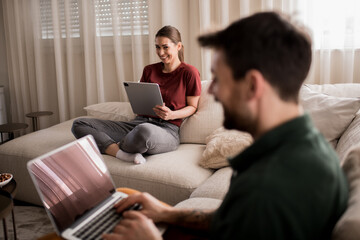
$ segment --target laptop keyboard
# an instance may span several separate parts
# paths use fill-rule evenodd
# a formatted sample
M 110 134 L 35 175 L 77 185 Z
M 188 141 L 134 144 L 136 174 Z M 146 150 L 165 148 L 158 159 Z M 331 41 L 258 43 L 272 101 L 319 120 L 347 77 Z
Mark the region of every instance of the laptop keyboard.
M 85 225 L 80 229 L 74 233 L 74 236 L 80 239 L 86 239 L 93 240 L 102 239 L 102 234 L 107 233 L 111 232 L 118 222 L 120 220 L 121 216 L 120 214 L 116 213 L 116 209 L 114 207 L 112 203 L 110 206 L 92 220 Z

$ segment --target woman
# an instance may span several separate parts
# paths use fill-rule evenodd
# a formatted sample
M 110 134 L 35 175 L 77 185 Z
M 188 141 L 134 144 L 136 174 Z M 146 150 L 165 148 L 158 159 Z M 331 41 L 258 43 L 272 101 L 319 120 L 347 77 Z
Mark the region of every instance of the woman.
M 115 157 L 119 159 L 140 164 L 147 162 L 142 154 L 156 154 L 175 150 L 180 143 L 179 130 L 183 118 L 189 117 L 196 112 L 201 92 L 201 84 L 199 72 L 196 68 L 188 64 L 184 63 L 184 56 L 180 33 L 175 27 L 169 26 L 165 26 L 158 31 L 155 37 L 155 42 L 156 52 L 162 62 L 149 65 L 144 68 L 141 82 L 150 82 L 159 84 L 164 104 L 162 106 L 158 105 L 153 108 L 158 118 L 143 116 L 138 116 L 133 120 L 129 122 L 119 122 L 106 120 L 83 118 L 75 120 L 72 127 L 72 131 L 76 138 L 79 138 L 89 134 L 93 136 L 101 152 Z

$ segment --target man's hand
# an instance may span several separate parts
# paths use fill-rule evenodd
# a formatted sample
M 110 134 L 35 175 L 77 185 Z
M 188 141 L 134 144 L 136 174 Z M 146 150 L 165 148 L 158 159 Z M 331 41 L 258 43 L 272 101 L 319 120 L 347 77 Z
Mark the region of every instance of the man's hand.
M 161 235 L 151 219 L 150 219 L 143 214 L 137 211 L 130 210 L 123 213 L 123 218 L 115 228 L 114 227 L 113 233 L 109 234 L 104 234 L 102 239 L 109 240 L 120 240 L 125 239 L 132 240 L 158 240 L 162 239 Z
M 137 203 L 141 205 L 141 209 L 137 211 L 145 215 L 147 217 L 151 219 L 156 223 L 159 222 L 163 222 L 166 220 L 167 214 L 172 208 L 171 206 L 166 205 L 147 193 L 138 193 L 136 194 L 132 194 L 118 202 L 114 207 L 115 207 L 117 212 L 120 213 Z
M 165 103 L 162 104 L 164 105 L 156 105 L 153 109 L 157 116 L 164 120 L 173 120 L 173 111 L 165 105 Z

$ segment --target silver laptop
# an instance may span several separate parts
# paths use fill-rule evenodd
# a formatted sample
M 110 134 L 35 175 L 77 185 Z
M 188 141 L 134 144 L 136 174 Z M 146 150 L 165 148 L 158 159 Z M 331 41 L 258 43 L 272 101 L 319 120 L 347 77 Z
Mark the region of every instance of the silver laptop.
M 156 105 L 162 105 L 163 101 L 159 85 L 155 83 L 133 82 L 124 82 L 124 86 L 131 105 L 132 109 L 134 113 L 139 115 L 156 116 L 156 115 L 153 109 Z
M 114 184 L 95 142 L 92 136 L 88 135 L 28 162 L 27 167 L 36 188 L 38 192 L 49 217 L 58 235 L 66 239 L 101 239 L 102 234 L 111 231 L 120 219 L 121 215 L 117 214 L 113 206 L 118 201 L 128 195 L 120 192 L 116 192 Z

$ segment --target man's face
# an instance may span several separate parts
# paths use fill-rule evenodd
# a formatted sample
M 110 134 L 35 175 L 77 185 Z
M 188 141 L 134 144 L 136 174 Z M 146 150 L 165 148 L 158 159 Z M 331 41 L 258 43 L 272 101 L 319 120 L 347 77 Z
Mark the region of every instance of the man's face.
M 225 53 L 220 49 L 214 51 L 213 59 L 212 64 L 212 69 L 213 79 L 210 87 L 209 88 L 209 93 L 214 95 L 215 99 L 221 103 L 223 107 L 224 111 L 224 127 L 228 129 L 235 129 L 243 131 L 252 132 L 255 125 L 254 117 L 253 117 L 247 102 L 247 92 L 248 88 L 244 79 L 240 79 L 236 80 L 233 77 L 232 70 L 227 64 L 225 60 Z

